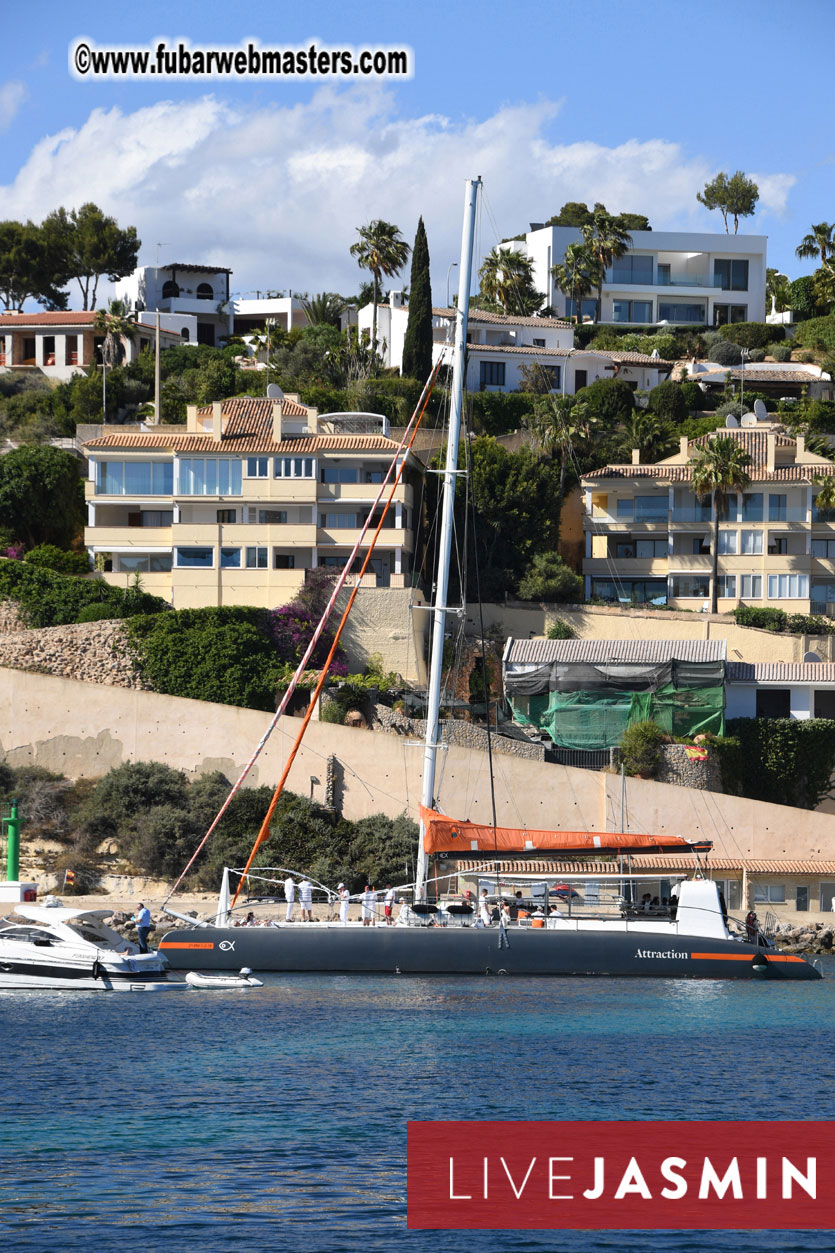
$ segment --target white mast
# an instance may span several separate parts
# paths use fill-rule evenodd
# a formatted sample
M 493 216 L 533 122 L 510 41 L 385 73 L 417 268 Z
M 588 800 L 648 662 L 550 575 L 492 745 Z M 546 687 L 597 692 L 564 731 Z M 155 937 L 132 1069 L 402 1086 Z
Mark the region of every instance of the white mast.
M 422 805 L 427 808 L 434 808 L 434 789 L 439 730 L 439 714 L 445 626 L 453 525 L 453 516 L 459 440 L 466 366 L 466 343 L 477 193 L 482 181 L 478 178 L 466 182 L 464 219 L 459 270 L 459 281 L 453 353 L 453 376 L 446 462 L 444 474 L 442 509 L 433 627 L 423 774 Z M 419 900 L 424 898 L 427 873 L 427 857 L 424 848 L 424 825 L 421 820 L 416 876 L 415 897 Z

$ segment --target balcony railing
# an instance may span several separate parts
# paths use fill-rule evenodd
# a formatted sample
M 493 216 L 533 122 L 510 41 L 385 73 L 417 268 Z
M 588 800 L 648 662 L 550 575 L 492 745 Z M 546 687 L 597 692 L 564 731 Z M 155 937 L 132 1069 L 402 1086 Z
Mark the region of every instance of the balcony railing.
M 785 521 L 804 522 L 808 521 L 808 510 L 806 506 L 789 506 L 781 509 L 773 509 L 769 508 L 767 512 L 767 522 L 772 523 Z
M 664 275 L 658 274 L 657 285 L 664 287 L 692 287 L 722 289 L 722 281 L 720 277 L 709 275 Z
M 674 507 L 672 511 L 672 522 L 702 522 L 707 524 L 712 522 L 712 512 L 710 506 L 706 507 Z

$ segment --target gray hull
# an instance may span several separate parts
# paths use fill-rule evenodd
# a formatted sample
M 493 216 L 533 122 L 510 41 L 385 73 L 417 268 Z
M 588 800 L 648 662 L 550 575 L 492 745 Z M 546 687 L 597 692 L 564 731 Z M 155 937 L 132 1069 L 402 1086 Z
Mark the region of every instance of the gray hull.
M 297 924 L 285 927 L 201 928 L 174 930 L 163 938 L 159 947 L 174 970 L 238 971 L 244 965 L 257 972 L 480 975 L 499 974 L 558 976 L 626 976 L 676 978 L 818 979 L 821 973 L 802 958 L 740 942 L 681 936 L 670 938 L 632 932 L 571 931 L 511 928 L 502 937 L 498 928 L 348 926 Z

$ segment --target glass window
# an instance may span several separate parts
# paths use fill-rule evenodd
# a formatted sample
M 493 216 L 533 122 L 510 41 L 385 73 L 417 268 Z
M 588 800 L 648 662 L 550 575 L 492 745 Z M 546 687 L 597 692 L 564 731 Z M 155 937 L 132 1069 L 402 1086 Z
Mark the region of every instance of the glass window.
M 747 259 L 714 259 L 714 285 L 724 290 L 743 291 L 748 291 L 748 283 L 749 263 Z
M 736 598 L 736 575 L 722 575 L 718 577 L 718 588 L 717 595 L 721 598 Z
M 754 887 L 754 899 L 756 903 L 785 903 L 786 897 L 786 893 L 785 884 L 767 884 L 755 882 Z
M 640 559 L 663 557 L 668 556 L 668 544 L 666 539 L 642 539 L 640 538 L 635 540 L 635 556 Z
M 743 322 L 747 320 L 747 306 L 743 305 L 714 304 L 714 326 L 719 326 Z
M 639 323 L 652 323 L 652 301 L 645 301 L 613 300 L 613 322 Z
M 705 303 L 689 303 L 659 300 L 658 313 L 658 321 L 664 321 L 695 324 L 696 323 L 705 323 Z
M 674 598 L 684 598 L 695 597 L 708 598 L 710 591 L 710 581 L 708 576 L 698 575 L 685 575 L 673 575 L 671 579 L 671 588 L 670 595 Z
M 248 478 L 264 478 L 268 477 L 268 457 L 248 457 L 246 460 L 246 474 Z
M 790 599 L 809 598 L 809 580 L 807 575 L 792 574 L 768 575 L 768 599 Z
M 217 511 L 217 523 L 220 524 L 236 523 L 236 510 L 221 509 Z
M 635 519 L 666 519 L 668 515 L 669 503 L 667 494 L 656 496 L 635 496 Z
M 651 285 L 653 281 L 653 256 L 639 255 L 628 253 L 613 262 L 610 281 L 616 283 Z
M 378 485 L 383 483 L 385 476 L 383 469 L 368 469 L 364 471 L 364 483 L 369 484 Z
M 756 530 L 743 530 L 741 533 L 741 553 L 744 555 L 758 555 L 763 553 L 763 535 L 762 531 Z
M 827 539 L 812 539 L 811 544 L 811 552 L 813 557 L 824 559 L 835 559 L 835 540 Z
M 96 463 L 96 494 L 121 495 L 171 495 L 173 491 L 173 462 L 129 461 L 101 461 Z
M 787 496 L 784 494 L 776 494 L 770 493 L 768 500 L 769 500 L 768 513 L 769 521 L 785 521 L 787 514 Z
M 718 539 L 718 553 L 721 555 L 736 555 L 738 550 L 738 533 L 735 531 L 720 531 Z
M 172 568 L 172 553 L 167 553 L 153 554 L 150 556 L 149 567 L 150 572 L 169 572 Z
M 267 555 L 268 551 L 266 547 L 254 547 L 246 547 L 246 568 L 251 569 L 266 569 L 268 565 Z
M 355 512 L 328 512 L 320 515 L 320 527 L 328 529 L 353 529 L 360 525 Z
M 221 547 L 220 552 L 220 568 L 240 568 L 241 564 L 241 552 L 240 548 L 229 548 Z
M 314 460 L 310 458 L 274 458 L 274 477 L 279 478 L 288 478 L 295 477 L 314 478 Z M 323 479 L 321 481 L 336 481 Z
M 618 498 L 616 505 L 616 516 L 620 519 L 633 519 L 634 503 L 632 498 Z
M 177 566 L 181 568 L 196 567 L 213 568 L 213 549 L 200 547 L 178 547 L 176 551 L 177 555 Z
M 239 459 L 203 458 L 182 458 L 179 462 L 179 483 L 178 494 L 183 495 L 240 495 L 242 488 L 242 464 Z
M 261 509 L 258 513 L 258 518 L 259 524 L 287 524 L 287 512 L 283 510 Z
M 482 387 L 487 386 L 505 386 L 505 362 L 482 361 L 480 364 L 480 383 Z
M 295 569 L 295 555 L 274 551 L 274 569 Z
M 797 912 L 805 912 L 809 910 L 809 885 L 797 885 L 795 888 L 795 907 Z
M 741 575 L 741 587 L 740 594 L 743 599 L 762 599 L 762 575 L 754 574 L 756 575 Z
M 763 521 L 763 493 L 747 493 L 743 495 L 742 508 L 742 521 Z
M 596 302 L 594 299 L 572 300 L 567 298 L 565 302 L 565 311 L 567 317 L 578 317 L 582 320 L 587 318 L 592 319 L 596 316 Z

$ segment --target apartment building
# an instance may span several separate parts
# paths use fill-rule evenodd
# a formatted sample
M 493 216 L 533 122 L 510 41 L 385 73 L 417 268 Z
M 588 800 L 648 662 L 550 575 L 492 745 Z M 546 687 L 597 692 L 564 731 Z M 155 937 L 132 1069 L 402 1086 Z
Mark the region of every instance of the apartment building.
M 100 361 L 100 350 L 104 337 L 94 330 L 96 311 L 56 312 L 0 314 L 0 372 L 32 370 L 60 381 L 65 381 Z M 125 359 L 128 363 L 137 357 L 143 346 L 152 346 L 155 340 L 155 328 L 137 325 L 131 335 L 124 337 Z M 179 332 L 162 328 L 160 335 L 161 347 L 175 346 L 181 342 Z
M 780 424 L 747 416 L 747 426 L 715 432 L 738 441 L 752 459 L 747 471 L 752 481 L 744 492 L 733 494 L 719 520 L 718 558 L 719 610 L 728 612 L 740 603 L 781 608 L 792 613 L 835 613 L 835 513 L 816 508 L 817 481 L 835 473 L 833 462 L 806 451 L 804 437 L 791 438 Z M 710 605 L 713 516 L 711 502 L 695 498 L 690 483 L 690 458 L 714 436 L 703 436 L 691 442 L 682 436 L 678 454 L 654 464 L 641 464 L 636 449 L 630 465 L 609 465 L 583 476 L 585 549 L 583 566 L 586 598 L 613 602 L 666 604 L 678 609 L 707 610 Z
M 146 433 L 107 432 L 84 446 L 89 460 L 85 541 L 107 581 L 123 587 L 138 572 L 146 590 L 169 599 L 176 608 L 229 604 L 273 606 L 287 602 L 303 582 L 306 569 L 324 566 L 343 567 L 399 445 L 389 438 L 387 418 L 370 414 L 320 414 L 294 396 L 278 397 L 236 397 L 201 407 L 189 406 L 186 427 L 159 427 Z M 415 481 L 423 467 L 410 454 L 363 583 L 365 587 L 406 587 L 413 568 L 416 496 Z
M 728 323 L 764 320 L 766 309 L 766 236 L 712 233 L 632 231 L 630 249 L 607 270 L 603 285 L 600 321 L 644 328 L 661 324 L 679 326 L 718 326 Z M 583 239 L 578 228 L 534 226 L 517 246 L 532 260 L 535 289 L 546 293 L 546 301 L 559 315 L 595 318 L 595 293 L 579 301 L 557 287 L 551 269 L 564 261 L 566 247 Z
M 600 379 L 617 377 L 627 382 L 635 391 L 652 388 L 669 375 L 674 363 L 636 352 L 602 351 L 574 348 L 574 326 L 558 318 L 513 316 L 472 309 L 468 316 L 466 386 L 468 390 L 508 392 L 522 389 L 526 373 L 535 371 L 538 379 L 546 379 L 552 392 L 570 394 Z M 386 365 L 402 370 L 403 347 L 408 318 L 408 306 L 402 303 L 401 293 L 391 293 L 390 304 L 378 307 L 378 344 Z M 433 308 L 433 360 L 437 361 L 447 344 L 451 345 L 455 312 L 452 307 Z M 359 327 L 371 333 L 371 306 L 366 306 L 359 312 Z

